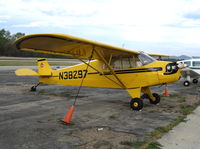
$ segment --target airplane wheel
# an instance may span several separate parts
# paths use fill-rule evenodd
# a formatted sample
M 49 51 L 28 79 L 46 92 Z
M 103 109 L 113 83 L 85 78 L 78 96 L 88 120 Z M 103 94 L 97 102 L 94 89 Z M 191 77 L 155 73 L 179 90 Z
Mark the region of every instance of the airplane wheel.
M 198 80 L 197 79 L 193 79 L 193 83 L 196 84 L 198 83 Z
M 153 100 L 149 98 L 150 103 L 152 104 L 156 104 L 160 103 L 160 95 L 159 95 L 156 93 L 151 94 L 155 97 L 155 101 L 153 101 Z
M 183 85 L 186 87 L 188 87 L 190 84 L 190 82 L 188 81 L 184 81 Z
M 139 111 L 140 110 L 143 108 L 143 101 L 139 98 L 133 98 L 130 102 L 130 106 L 132 109 L 133 110 Z
M 30 91 L 34 92 L 35 90 L 36 92 L 36 87 L 34 86 L 32 86 Z

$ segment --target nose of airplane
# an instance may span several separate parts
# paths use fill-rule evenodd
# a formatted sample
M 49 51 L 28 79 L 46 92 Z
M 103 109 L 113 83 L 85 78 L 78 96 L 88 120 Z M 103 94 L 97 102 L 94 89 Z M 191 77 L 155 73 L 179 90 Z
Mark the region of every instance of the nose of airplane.
M 182 69 L 187 67 L 187 65 L 185 65 L 185 64 L 181 62 L 177 62 L 179 68 Z
M 165 73 L 166 75 L 169 74 L 167 75 L 172 74 L 176 73 L 179 69 L 178 63 L 174 62 L 170 63 L 169 62 L 166 66 L 166 71 Z

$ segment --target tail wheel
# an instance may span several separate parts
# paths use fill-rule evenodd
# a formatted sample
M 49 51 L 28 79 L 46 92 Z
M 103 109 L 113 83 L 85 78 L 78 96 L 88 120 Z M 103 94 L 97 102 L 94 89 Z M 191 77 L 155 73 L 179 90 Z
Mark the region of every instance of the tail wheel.
M 130 102 L 130 107 L 134 110 L 138 111 L 142 109 L 143 107 L 143 101 L 139 98 L 133 98 Z
M 34 86 L 32 86 L 30 90 L 30 91 L 35 92 L 36 91 L 36 87 Z
M 191 84 L 190 83 L 189 81 L 184 81 L 183 85 L 187 87 Z
M 156 97 L 155 98 L 153 101 L 150 97 L 149 100 L 151 104 L 156 104 L 160 103 L 160 95 L 159 95 L 156 93 L 151 94 L 154 96 L 152 97 Z
M 193 79 L 193 83 L 196 84 L 198 83 L 198 79 Z

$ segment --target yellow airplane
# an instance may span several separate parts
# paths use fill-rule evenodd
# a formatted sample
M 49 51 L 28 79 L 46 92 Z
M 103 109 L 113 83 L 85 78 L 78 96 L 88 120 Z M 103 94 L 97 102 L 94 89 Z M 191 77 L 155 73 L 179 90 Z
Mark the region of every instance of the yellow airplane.
M 143 107 L 143 101 L 141 97 L 141 92 L 145 94 L 149 99 L 151 104 L 156 104 L 160 102 L 160 95 L 151 92 L 149 87 L 152 86 L 174 82 L 180 79 L 181 73 L 177 63 L 156 60 L 152 57 L 160 57 L 168 55 L 152 54 L 145 54 L 145 53 L 109 45 L 69 35 L 61 34 L 33 34 L 22 37 L 14 43 L 17 49 L 28 51 L 67 56 L 71 56 L 78 59 L 84 63 L 64 68 L 63 69 L 53 70 L 46 60 L 43 58 L 38 60 L 38 73 L 30 69 L 19 69 L 15 72 L 17 76 L 39 76 L 39 83 L 55 84 L 60 85 L 82 86 L 93 87 L 108 88 L 123 89 L 127 91 L 132 98 L 130 102 L 130 107 L 134 110 L 141 110 Z M 38 85 L 31 87 L 31 91 L 35 91 Z M 87 62 L 86 59 L 90 59 Z

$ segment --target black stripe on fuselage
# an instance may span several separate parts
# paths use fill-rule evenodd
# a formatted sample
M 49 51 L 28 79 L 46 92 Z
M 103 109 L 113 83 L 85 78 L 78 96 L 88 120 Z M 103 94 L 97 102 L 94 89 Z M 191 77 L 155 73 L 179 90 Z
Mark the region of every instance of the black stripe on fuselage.
M 137 69 L 133 69 L 119 70 L 113 71 L 117 74 L 121 74 L 134 73 L 138 73 L 151 72 L 160 71 L 163 69 L 160 67 L 156 67 L 152 68 L 147 68 Z M 106 72 L 102 74 L 99 75 L 112 75 L 112 72 Z M 93 73 L 88 73 L 89 75 L 92 74 L 99 74 L 99 72 L 91 72 Z

